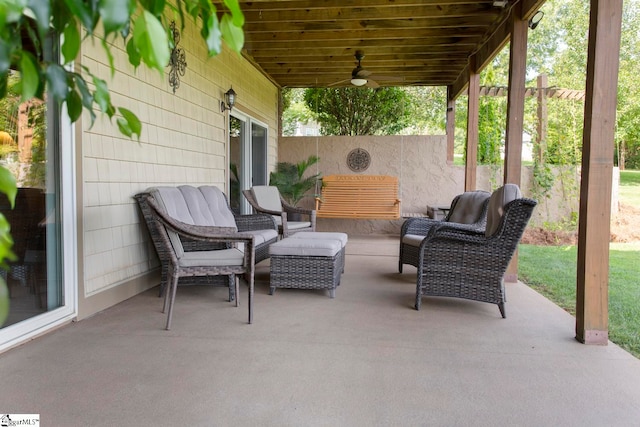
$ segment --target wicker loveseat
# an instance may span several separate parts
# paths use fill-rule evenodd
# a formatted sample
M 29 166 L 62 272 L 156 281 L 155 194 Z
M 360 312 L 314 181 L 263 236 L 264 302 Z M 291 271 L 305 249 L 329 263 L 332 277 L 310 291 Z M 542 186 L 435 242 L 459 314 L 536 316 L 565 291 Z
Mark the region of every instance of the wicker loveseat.
M 536 205 L 536 201 L 522 197 L 519 188 L 513 184 L 507 184 L 492 193 L 488 206 L 486 230 L 483 232 L 453 223 L 442 222 L 433 225 L 419 247 L 415 307 L 419 311 L 423 296 L 439 296 L 463 298 L 497 304 L 502 317 L 506 317 L 505 310 L 505 293 L 503 276 Z
M 481 231 L 485 230 L 487 215 L 487 208 L 491 194 L 490 192 L 478 190 L 463 193 L 455 197 L 452 202 L 448 213 L 443 220 L 438 220 L 426 218 L 410 218 L 405 221 L 401 228 L 399 256 L 399 260 L 398 269 L 401 274 L 403 270 L 403 264 L 408 264 L 417 267 L 419 260 L 419 248 L 422 241 L 428 234 L 431 228 L 435 225 L 441 223 L 452 223 L 463 224 L 467 227 Z
M 162 226 L 152 212 L 147 203 L 149 196 L 153 197 L 161 208 L 170 216 L 188 224 L 199 226 L 215 226 L 230 227 L 240 232 L 247 232 L 255 237 L 255 264 L 269 257 L 269 245 L 277 241 L 277 226 L 271 216 L 266 214 L 244 215 L 234 215 L 223 192 L 215 186 L 205 186 L 197 187 L 184 185 L 176 187 L 153 187 L 135 196 L 142 213 L 161 264 L 161 293 L 166 288 L 171 249 L 160 237 L 164 230 Z M 185 252 L 225 249 L 231 247 L 229 242 L 216 242 L 193 239 L 183 235 L 180 242 Z M 182 277 L 179 283 L 204 284 L 211 284 L 229 286 L 229 298 L 232 302 L 235 293 L 231 277 L 207 276 Z M 171 206 L 167 206 L 167 200 L 172 200 Z

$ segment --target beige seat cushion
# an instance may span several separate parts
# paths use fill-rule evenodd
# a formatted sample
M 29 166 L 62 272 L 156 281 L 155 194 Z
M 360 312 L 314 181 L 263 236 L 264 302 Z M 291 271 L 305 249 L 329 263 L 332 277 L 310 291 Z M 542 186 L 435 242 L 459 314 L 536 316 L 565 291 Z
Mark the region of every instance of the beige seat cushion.
M 244 259 L 244 255 L 241 250 L 235 248 L 231 249 L 227 249 L 210 251 L 199 251 L 185 252 L 183 256 L 178 260 L 181 267 L 193 267 L 204 266 L 208 267 L 213 266 L 239 266 L 243 265 Z
M 336 240 L 340 241 L 342 247 L 345 247 L 348 241 L 348 236 L 346 233 L 336 232 L 314 232 L 310 231 L 304 232 L 304 231 L 293 234 L 287 238 L 300 239 L 325 239 Z
M 305 221 L 293 221 L 289 222 L 288 220 L 287 224 L 287 228 L 290 230 L 297 230 L 311 227 L 311 222 Z
M 287 238 L 270 245 L 269 250 L 271 256 L 291 256 L 295 255 L 304 256 L 318 256 L 333 257 L 341 250 L 342 246 L 339 240 L 327 239 L 293 239 Z

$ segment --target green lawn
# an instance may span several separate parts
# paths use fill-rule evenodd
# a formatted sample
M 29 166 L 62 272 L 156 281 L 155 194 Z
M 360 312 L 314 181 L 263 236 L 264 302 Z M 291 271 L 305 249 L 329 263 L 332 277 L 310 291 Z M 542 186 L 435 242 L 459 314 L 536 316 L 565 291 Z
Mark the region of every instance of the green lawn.
M 640 358 L 640 282 L 638 278 L 640 274 L 640 242 L 633 243 L 612 243 L 610 247 L 609 302 L 609 339 Z M 519 245 L 519 275 L 523 281 L 569 312 L 575 315 L 576 293 L 576 280 L 577 248 L 573 246 L 545 246 Z M 640 171 L 621 171 L 620 198 L 621 202 L 640 208 Z
M 610 247 L 609 304 L 609 339 L 640 358 L 640 284 L 637 279 L 640 274 L 638 263 L 640 256 L 640 243 L 614 244 Z M 577 250 L 576 246 L 547 246 L 519 245 L 519 273 L 523 281 L 572 314 L 575 314 L 576 292 L 576 270 Z
M 640 171 L 634 170 L 626 170 L 620 172 L 620 183 L 619 192 L 620 200 L 625 203 L 635 207 L 640 208 Z

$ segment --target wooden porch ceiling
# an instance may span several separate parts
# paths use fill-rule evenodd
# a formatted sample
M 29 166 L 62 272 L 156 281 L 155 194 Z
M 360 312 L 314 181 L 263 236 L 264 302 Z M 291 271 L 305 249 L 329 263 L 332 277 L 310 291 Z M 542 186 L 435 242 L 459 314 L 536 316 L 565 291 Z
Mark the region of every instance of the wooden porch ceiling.
M 382 86 L 404 86 L 408 85 L 435 86 L 455 85 L 465 78 L 471 58 L 478 55 L 475 63 L 483 65 L 498 52 L 508 38 L 508 22 L 511 12 L 517 11 L 526 20 L 545 0 L 509 0 L 504 7 L 496 6 L 494 0 L 240 0 L 245 17 L 245 48 L 243 53 L 280 87 L 319 87 L 349 85 L 352 71 L 357 64 L 354 54 L 359 50 L 363 51 L 362 67 L 373 74 L 369 77 Z

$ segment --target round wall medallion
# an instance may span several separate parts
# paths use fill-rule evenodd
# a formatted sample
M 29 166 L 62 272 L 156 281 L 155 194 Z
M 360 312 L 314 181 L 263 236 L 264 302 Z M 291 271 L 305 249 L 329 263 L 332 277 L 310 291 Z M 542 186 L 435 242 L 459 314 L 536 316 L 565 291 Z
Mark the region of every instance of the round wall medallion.
M 350 169 L 355 172 L 360 172 L 366 170 L 370 166 L 371 160 L 370 154 L 365 150 L 360 148 L 356 148 L 350 152 L 347 156 L 347 164 Z

